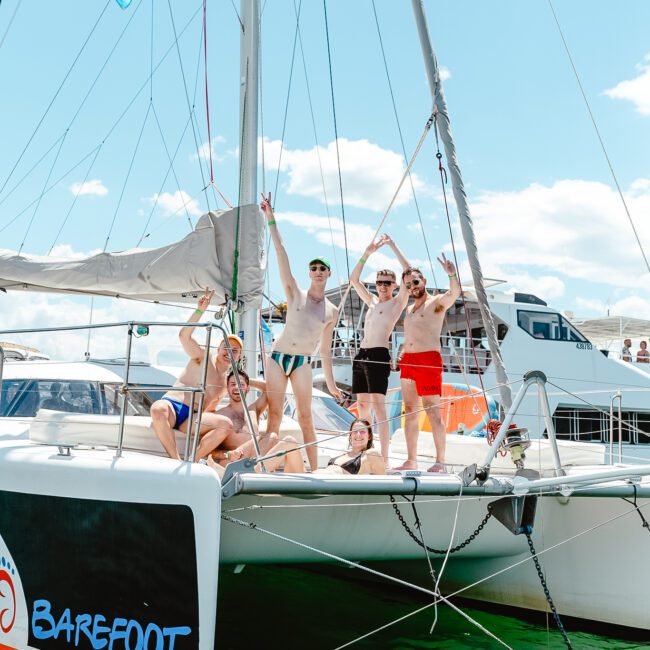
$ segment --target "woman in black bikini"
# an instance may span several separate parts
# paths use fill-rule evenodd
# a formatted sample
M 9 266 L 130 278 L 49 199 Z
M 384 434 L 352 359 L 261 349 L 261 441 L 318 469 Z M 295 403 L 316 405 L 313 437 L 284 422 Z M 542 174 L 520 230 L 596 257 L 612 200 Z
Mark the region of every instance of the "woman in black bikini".
M 381 453 L 373 448 L 373 439 L 372 428 L 368 420 L 356 419 L 351 423 L 349 437 L 349 450 L 345 453 L 330 460 L 327 467 L 317 472 L 324 472 L 342 474 L 385 474 L 385 464 Z

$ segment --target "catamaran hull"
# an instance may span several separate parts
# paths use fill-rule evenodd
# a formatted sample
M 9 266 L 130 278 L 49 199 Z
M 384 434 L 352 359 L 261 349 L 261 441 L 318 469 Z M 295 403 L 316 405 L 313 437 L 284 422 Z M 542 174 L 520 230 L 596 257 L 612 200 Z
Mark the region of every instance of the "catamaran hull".
M 650 576 L 649 533 L 633 506 L 620 498 L 570 497 L 540 497 L 532 537 L 548 587 L 560 614 L 617 625 L 650 630 L 650 601 L 647 597 L 647 583 Z M 244 563 L 332 562 L 332 555 L 359 562 L 379 561 L 386 573 L 431 588 L 422 550 L 407 533 L 386 496 L 303 498 L 243 495 L 224 501 L 224 514 L 255 525 L 256 529 L 224 521 L 221 533 L 221 563 Z M 452 555 L 442 578 L 443 594 L 458 592 L 461 597 L 547 612 L 548 606 L 525 536 L 512 534 L 493 517 L 471 543 Z M 452 539 L 457 497 L 420 497 L 416 501 L 425 543 L 440 550 L 464 541 L 477 527 L 485 515 L 491 498 L 471 498 L 461 502 L 456 531 Z M 417 535 L 411 507 L 398 497 L 399 508 L 410 529 Z M 638 499 L 639 511 L 650 505 L 650 499 Z M 439 566 L 444 555 L 431 555 Z

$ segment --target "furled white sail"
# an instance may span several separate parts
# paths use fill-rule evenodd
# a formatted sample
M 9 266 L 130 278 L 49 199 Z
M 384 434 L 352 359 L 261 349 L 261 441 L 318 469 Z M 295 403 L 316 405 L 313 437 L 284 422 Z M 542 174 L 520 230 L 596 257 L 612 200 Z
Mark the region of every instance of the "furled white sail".
M 225 211 L 209 212 L 200 218 L 194 230 L 179 242 L 160 248 L 148 250 L 137 249 L 114 253 L 103 253 L 83 259 L 57 261 L 53 258 L 18 254 L 14 251 L 0 249 L 0 289 L 54 292 L 71 292 L 149 300 L 183 302 L 195 302 L 197 294 L 207 286 L 215 290 L 214 304 L 223 304 L 232 291 L 236 252 L 238 248 L 237 298 L 252 308 L 260 307 L 263 284 L 264 267 L 262 234 L 264 225 L 257 205 L 247 205 Z

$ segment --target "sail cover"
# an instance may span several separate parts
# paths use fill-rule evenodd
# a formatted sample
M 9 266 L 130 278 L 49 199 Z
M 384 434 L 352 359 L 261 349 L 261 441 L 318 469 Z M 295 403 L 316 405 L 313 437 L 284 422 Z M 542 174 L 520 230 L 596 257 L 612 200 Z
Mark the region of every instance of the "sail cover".
M 235 262 L 235 251 L 239 249 L 237 283 L 237 297 L 249 308 L 258 308 L 261 302 L 264 271 L 263 240 L 263 221 L 257 205 L 247 205 L 225 211 L 208 212 L 201 217 L 192 232 L 179 242 L 161 248 L 146 250 L 136 249 L 115 253 L 102 253 L 84 259 L 64 260 L 22 254 L 0 248 L 0 289 L 51 292 L 69 292 L 147 300 L 195 303 L 197 295 L 207 287 L 215 290 L 214 304 L 223 304 L 232 291 Z

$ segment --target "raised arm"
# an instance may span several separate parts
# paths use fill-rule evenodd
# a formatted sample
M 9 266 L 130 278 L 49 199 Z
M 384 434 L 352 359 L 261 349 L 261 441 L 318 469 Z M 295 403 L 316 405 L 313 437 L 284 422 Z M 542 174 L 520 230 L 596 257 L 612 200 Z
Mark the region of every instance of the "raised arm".
M 367 289 L 360 279 L 361 273 L 364 266 L 370 256 L 373 253 L 384 244 L 384 236 L 376 242 L 371 242 L 366 248 L 364 253 L 355 266 L 350 275 L 350 282 L 355 289 L 357 293 L 366 305 L 370 306 L 374 303 L 375 298 Z
M 288 299 L 293 299 L 298 289 L 298 285 L 292 274 L 288 256 L 278 229 L 271 203 L 271 194 L 270 191 L 267 198 L 262 193 L 262 200 L 260 208 L 265 215 L 271 236 L 276 252 L 280 277 Z
M 194 326 L 184 326 L 179 333 L 179 339 L 186 354 L 192 359 L 200 363 L 205 353 L 193 336 Z M 210 291 L 209 287 L 206 287 L 204 294 L 199 299 L 197 303 L 197 307 L 187 322 L 198 322 L 209 305 L 214 294 L 214 290 Z
M 328 390 L 339 402 L 343 397 L 334 380 L 332 365 L 332 340 L 334 327 L 338 319 L 338 310 L 335 310 L 334 318 L 326 325 L 321 334 L 319 354 L 321 358 L 322 366 Z
M 266 389 L 267 387 L 266 380 L 250 378 L 250 386 L 257 389 L 261 392 L 260 396 L 249 406 L 249 410 L 254 411 L 258 419 L 259 419 L 268 406 L 268 402 Z
M 390 247 L 392 249 L 404 271 L 411 267 L 410 263 L 403 254 L 391 237 L 387 235 L 384 235 L 386 242 Z M 408 301 L 408 292 L 404 284 L 403 280 L 400 281 L 400 287 L 396 299 L 397 303 L 402 305 L 402 310 L 406 305 Z
M 443 268 L 448 276 L 450 281 L 450 287 L 446 293 L 442 294 L 438 297 L 438 302 L 443 305 L 445 309 L 449 309 L 461 294 L 461 288 L 457 273 L 455 266 L 451 260 L 447 260 L 443 252 L 442 259 L 437 258 Z

